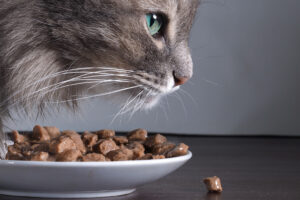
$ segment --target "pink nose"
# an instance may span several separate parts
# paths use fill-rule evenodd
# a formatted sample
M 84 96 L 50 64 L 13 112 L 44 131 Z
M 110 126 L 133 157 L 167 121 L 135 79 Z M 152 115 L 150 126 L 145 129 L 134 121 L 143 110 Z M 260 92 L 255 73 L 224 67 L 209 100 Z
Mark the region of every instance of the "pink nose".
M 190 78 L 188 77 L 177 77 L 174 73 L 174 79 L 175 83 L 174 87 L 181 85 L 182 85 L 187 82 Z

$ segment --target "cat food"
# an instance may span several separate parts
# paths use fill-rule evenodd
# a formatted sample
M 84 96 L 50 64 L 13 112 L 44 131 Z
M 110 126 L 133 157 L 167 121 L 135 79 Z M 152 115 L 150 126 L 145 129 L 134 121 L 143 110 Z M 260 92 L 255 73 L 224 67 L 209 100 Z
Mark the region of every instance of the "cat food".
M 11 135 L 14 142 L 14 144 L 8 147 L 8 152 L 6 156 L 6 160 L 19 160 L 42 161 L 48 161 L 71 162 L 75 161 L 88 162 L 94 162 L 136 160 L 161 159 L 179 156 L 187 154 L 188 150 L 188 146 L 182 143 L 177 145 L 168 141 L 167 138 L 159 134 L 153 135 L 148 137 L 148 132 L 144 129 L 137 129 L 130 132 L 125 136 L 116 136 L 114 130 L 102 130 L 94 132 L 90 132 L 86 131 L 81 135 L 76 132 L 71 130 L 61 131 L 55 127 L 43 127 L 36 124 L 31 134 L 21 134 L 17 131 L 13 131 Z
M 95 144 L 93 148 L 95 152 L 100 153 L 104 155 L 105 155 L 111 151 L 113 151 L 119 149 L 118 145 L 110 138 L 104 140 L 100 140 L 96 145 Z
M 106 159 L 104 155 L 97 153 L 91 153 L 87 154 L 82 157 L 82 161 L 86 162 L 93 161 L 106 161 Z
M 203 180 L 204 184 L 205 182 L 206 187 L 209 192 L 222 192 L 223 188 L 222 190 L 221 182 L 220 178 L 216 176 L 212 176 L 214 177 L 208 177 Z
M 147 131 L 144 129 L 137 129 L 135 130 L 134 130 L 128 133 L 127 137 L 129 141 L 145 141 L 147 138 Z

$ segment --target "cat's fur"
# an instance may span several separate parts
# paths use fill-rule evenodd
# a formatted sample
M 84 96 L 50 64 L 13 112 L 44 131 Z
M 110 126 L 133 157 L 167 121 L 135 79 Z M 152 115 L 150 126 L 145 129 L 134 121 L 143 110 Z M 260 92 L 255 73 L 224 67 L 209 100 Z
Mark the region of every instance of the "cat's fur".
M 77 100 L 92 96 L 99 96 L 111 93 L 120 93 L 127 102 L 124 106 L 123 112 L 130 108 L 135 109 L 154 105 L 161 96 L 179 88 L 174 86 L 174 76 L 190 78 L 192 74 L 192 62 L 188 46 L 189 32 L 200 0 L 0 0 L 0 100 L 1 106 L 0 121 L 9 115 L 9 111 L 17 105 L 28 111 L 37 106 L 42 111 L 46 102 L 60 102 L 69 105 L 75 105 Z M 146 13 L 160 13 L 167 17 L 163 37 L 159 38 L 152 38 L 147 28 L 145 17 Z M 0 136 L 0 148 L 3 152 L 3 142 L 4 136 Z

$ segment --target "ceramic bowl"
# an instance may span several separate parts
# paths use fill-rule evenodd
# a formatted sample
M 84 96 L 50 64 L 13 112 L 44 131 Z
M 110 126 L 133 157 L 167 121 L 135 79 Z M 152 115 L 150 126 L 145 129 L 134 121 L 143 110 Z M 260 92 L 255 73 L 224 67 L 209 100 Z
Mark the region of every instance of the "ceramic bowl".
M 116 196 L 127 194 L 135 191 L 136 187 L 155 181 L 171 173 L 180 167 L 192 157 L 192 153 L 188 151 L 188 155 L 178 157 L 154 160 L 115 161 L 113 162 L 47 162 L 25 161 L 20 161 L 0 160 L 0 194 L 16 196 L 51 198 L 86 198 Z

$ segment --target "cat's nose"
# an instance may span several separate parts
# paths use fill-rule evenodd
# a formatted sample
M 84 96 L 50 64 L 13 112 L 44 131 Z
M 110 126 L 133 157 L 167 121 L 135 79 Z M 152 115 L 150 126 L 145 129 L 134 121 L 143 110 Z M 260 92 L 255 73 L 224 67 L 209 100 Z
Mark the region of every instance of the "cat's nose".
M 174 82 L 175 82 L 174 87 L 182 85 L 187 82 L 190 78 L 191 77 L 184 77 L 178 76 L 174 73 L 173 72 Z

